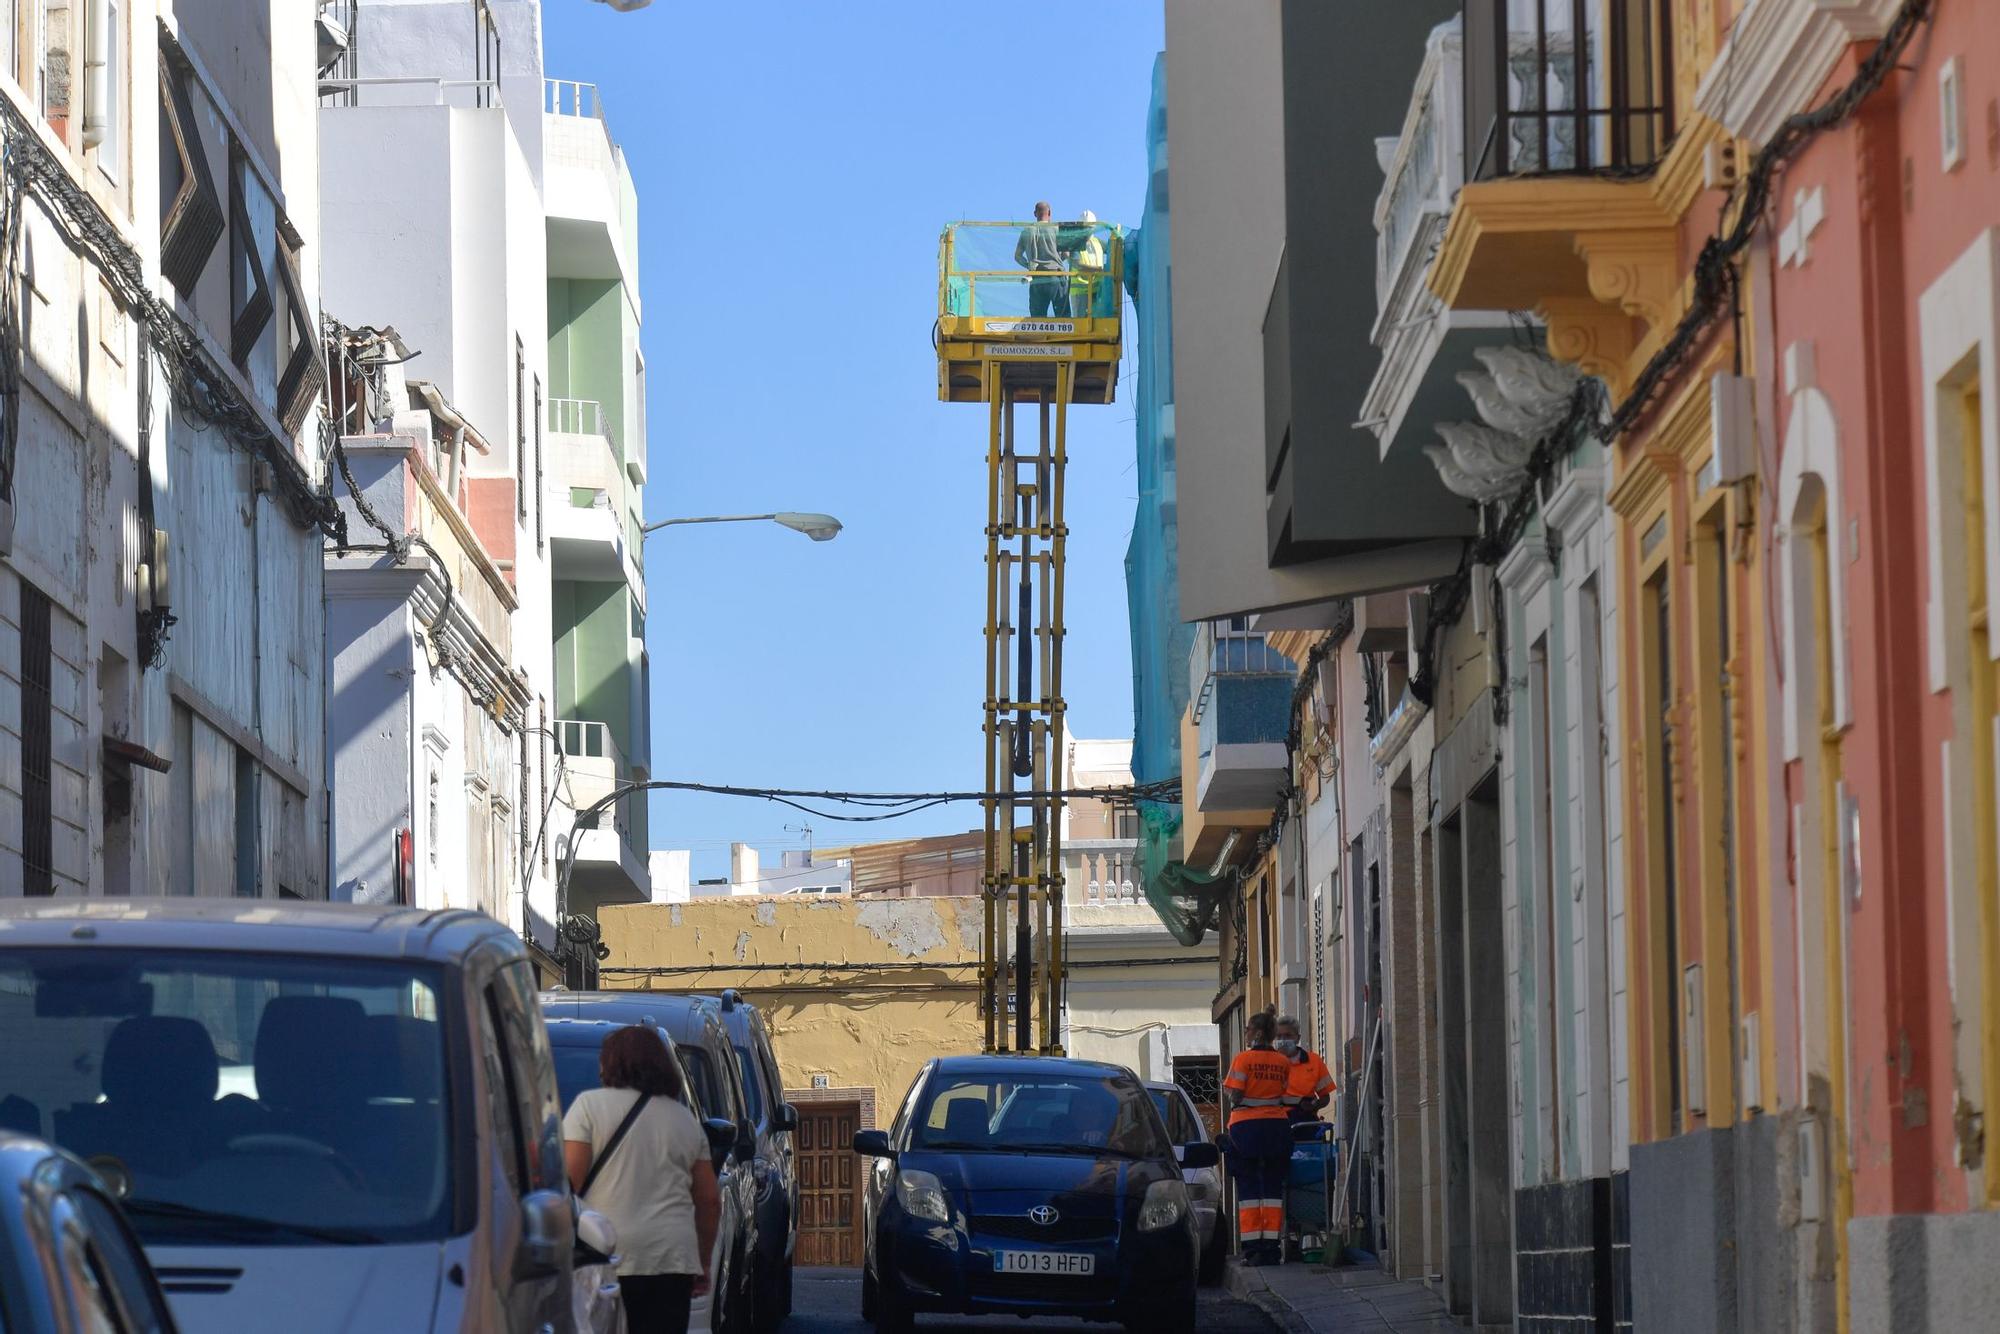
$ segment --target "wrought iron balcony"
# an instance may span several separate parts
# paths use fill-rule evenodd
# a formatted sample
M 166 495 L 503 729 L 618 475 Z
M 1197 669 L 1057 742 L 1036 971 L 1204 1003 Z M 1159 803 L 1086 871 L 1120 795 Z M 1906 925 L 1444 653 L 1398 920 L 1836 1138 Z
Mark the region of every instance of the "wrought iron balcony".
M 1674 129 L 1668 0 L 1472 0 L 1465 9 L 1468 180 L 1523 174 L 1644 170 L 1663 156 Z

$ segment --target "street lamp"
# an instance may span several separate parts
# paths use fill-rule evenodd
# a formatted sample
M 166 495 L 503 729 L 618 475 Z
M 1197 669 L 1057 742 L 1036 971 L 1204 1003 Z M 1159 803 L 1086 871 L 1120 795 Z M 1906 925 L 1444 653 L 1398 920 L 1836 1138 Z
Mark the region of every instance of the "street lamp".
M 842 529 L 842 523 L 832 516 L 818 513 L 779 512 L 765 514 L 669 518 L 643 525 L 639 531 L 643 535 L 668 526 L 690 524 L 771 521 L 806 535 L 816 542 L 831 541 Z

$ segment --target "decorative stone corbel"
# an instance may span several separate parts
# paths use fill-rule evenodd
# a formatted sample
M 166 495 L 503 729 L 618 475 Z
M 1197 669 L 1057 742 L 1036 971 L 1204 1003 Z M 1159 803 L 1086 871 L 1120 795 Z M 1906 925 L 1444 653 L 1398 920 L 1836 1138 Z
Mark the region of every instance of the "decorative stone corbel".
M 1593 297 L 1656 330 L 1674 320 L 1681 286 L 1676 232 L 1671 226 L 1598 232 L 1580 230 L 1573 239 L 1576 251 L 1586 262 L 1586 280 Z
M 1626 384 L 1629 360 L 1636 343 L 1632 319 L 1620 310 L 1583 297 L 1546 298 L 1538 308 L 1546 327 L 1546 340 L 1550 355 L 1560 361 L 1574 365 L 1581 373 L 1601 378 L 1614 392 L 1614 396 L 1622 395 Z

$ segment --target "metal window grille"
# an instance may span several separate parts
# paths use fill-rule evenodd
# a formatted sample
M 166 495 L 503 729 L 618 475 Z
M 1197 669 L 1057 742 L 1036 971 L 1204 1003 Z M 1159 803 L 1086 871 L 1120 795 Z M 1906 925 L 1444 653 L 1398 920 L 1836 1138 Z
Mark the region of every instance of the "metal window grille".
M 1191 1098 L 1211 1137 L 1220 1131 L 1220 1098 L 1221 1080 L 1218 1059 L 1206 1056 L 1177 1058 L 1173 1062 L 1174 1082 Z
M 30 895 L 49 895 L 54 893 L 53 858 L 52 750 L 53 703 L 52 694 L 53 658 L 50 624 L 51 604 L 46 595 L 24 581 L 21 585 L 21 687 L 23 782 L 23 893 Z
M 1668 0 L 1473 0 L 1466 13 L 1470 180 L 1502 175 L 1640 169 L 1659 161 L 1673 132 L 1672 78 Z

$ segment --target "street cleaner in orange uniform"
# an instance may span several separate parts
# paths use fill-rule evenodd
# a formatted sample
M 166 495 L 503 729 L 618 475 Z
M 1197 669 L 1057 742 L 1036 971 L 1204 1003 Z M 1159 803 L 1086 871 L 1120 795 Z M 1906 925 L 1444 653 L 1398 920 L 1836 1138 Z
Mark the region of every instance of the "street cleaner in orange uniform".
M 1273 1048 L 1290 1061 L 1287 1092 L 1292 1100 L 1290 1115 L 1293 1122 L 1315 1122 L 1335 1091 L 1335 1081 L 1322 1057 L 1303 1046 L 1300 1039 L 1301 1029 L 1297 1019 L 1288 1015 L 1277 1018 Z
M 1251 1016 L 1245 1029 L 1249 1047 L 1234 1058 L 1223 1086 L 1227 1103 L 1231 1172 L 1236 1184 L 1238 1232 L 1244 1264 L 1268 1265 L 1282 1261 L 1283 1194 L 1291 1153 L 1291 1059 L 1272 1047 L 1277 1021 L 1269 1010 Z

